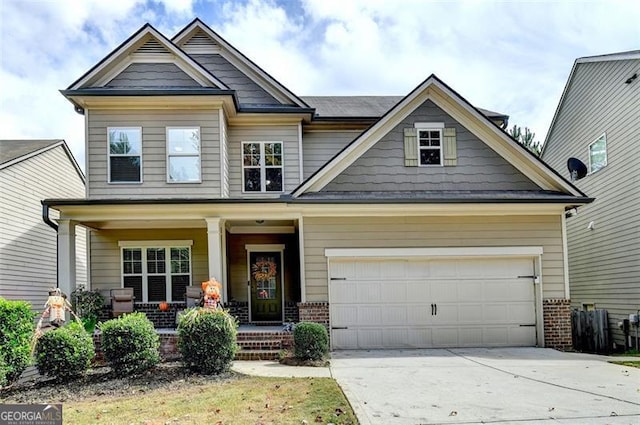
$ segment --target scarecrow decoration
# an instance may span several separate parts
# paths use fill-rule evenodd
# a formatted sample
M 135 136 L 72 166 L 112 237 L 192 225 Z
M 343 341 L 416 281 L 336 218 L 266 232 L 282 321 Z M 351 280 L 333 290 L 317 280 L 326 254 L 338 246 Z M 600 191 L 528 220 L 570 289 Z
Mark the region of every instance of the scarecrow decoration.
M 221 284 L 214 278 L 212 278 L 208 281 L 202 282 L 202 289 L 204 293 L 203 300 L 203 307 L 209 309 L 216 309 L 220 307 L 220 298 Z
M 65 321 L 65 312 L 68 311 L 72 313 L 71 306 L 65 294 L 63 294 L 59 288 L 53 288 L 49 290 L 49 296 L 44 306 L 45 308 L 41 318 L 49 318 L 49 323 L 54 327 L 59 327 L 63 325 Z

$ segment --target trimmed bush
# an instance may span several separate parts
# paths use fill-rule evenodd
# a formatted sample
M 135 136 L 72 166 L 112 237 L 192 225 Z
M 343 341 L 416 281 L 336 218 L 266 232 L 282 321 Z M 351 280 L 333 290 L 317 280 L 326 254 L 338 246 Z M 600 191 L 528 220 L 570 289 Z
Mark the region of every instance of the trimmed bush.
M 53 377 L 60 381 L 67 381 L 85 373 L 90 366 L 90 362 L 95 353 L 92 337 L 87 333 L 81 323 L 74 321 L 65 326 L 48 331 L 39 338 L 36 347 L 35 357 L 38 370 L 42 375 Z
M 35 326 L 34 319 L 35 315 L 31 310 L 30 304 L 24 301 L 11 301 L 0 297 L 0 356 L 4 359 L 6 384 L 10 384 L 16 381 L 31 362 L 31 340 L 33 337 Z
M 159 363 L 160 359 L 159 351 L 160 341 L 152 323 L 144 313 L 137 312 L 126 314 L 118 318 L 107 321 L 99 325 L 102 333 L 101 340 L 102 351 L 106 360 L 113 370 L 115 374 L 123 376 L 141 372 L 150 369 Z
M 7 381 L 6 377 L 8 369 L 3 356 L 0 353 L 0 388 L 4 387 L 7 383 Z
M 321 324 L 309 322 L 301 322 L 296 325 L 293 332 L 294 344 L 294 353 L 296 357 L 302 360 L 320 360 L 329 354 L 329 340 L 326 328 Z
M 238 349 L 237 344 L 237 321 L 225 311 L 219 310 L 211 310 L 200 308 L 193 308 L 180 315 L 178 325 L 178 344 L 184 364 L 189 370 L 205 374 L 218 374 L 228 371 Z

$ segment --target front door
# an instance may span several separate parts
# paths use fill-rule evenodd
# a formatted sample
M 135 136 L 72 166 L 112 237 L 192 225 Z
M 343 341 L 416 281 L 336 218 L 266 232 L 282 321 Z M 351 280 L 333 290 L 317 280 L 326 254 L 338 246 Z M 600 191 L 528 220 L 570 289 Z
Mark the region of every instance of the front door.
M 282 321 L 282 251 L 270 251 L 268 252 L 249 252 L 249 263 L 251 311 L 251 321 Z

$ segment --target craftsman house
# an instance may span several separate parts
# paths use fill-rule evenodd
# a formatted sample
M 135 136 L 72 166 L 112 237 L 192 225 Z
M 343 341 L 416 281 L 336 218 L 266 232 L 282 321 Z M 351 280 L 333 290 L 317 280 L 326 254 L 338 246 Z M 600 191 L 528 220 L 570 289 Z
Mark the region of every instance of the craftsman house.
M 640 216 L 637 212 L 640 202 L 640 78 L 640 50 L 580 58 L 575 61 L 548 133 L 543 150 L 543 159 L 569 180 L 571 173 L 567 166 L 569 158 L 582 162 L 584 175 L 574 174 L 575 185 L 596 198 L 595 202 L 571 214 L 567 221 L 569 275 L 572 305 L 576 309 L 604 309 L 608 311 L 609 327 L 613 342 L 619 347 L 625 347 L 624 333 L 617 324 L 640 310 Z M 638 349 L 634 337 L 625 342 Z M 635 337 L 635 329 L 632 324 L 629 332 Z
M 214 277 L 223 283 L 222 301 L 242 323 L 272 324 L 290 320 L 318 321 L 329 326 L 333 348 L 459 347 L 464 346 L 571 346 L 564 211 L 592 201 L 581 191 L 505 134 L 506 116 L 476 108 L 436 76 L 430 76 L 404 97 L 301 97 L 293 93 L 196 18 L 171 39 L 146 24 L 62 93 L 86 119 L 87 195 L 85 199 L 44 201 L 45 206 L 62 214 L 61 228 L 77 223 L 90 228 L 90 287 L 99 290 L 133 287 L 137 310 L 150 310 L 163 301 L 182 306 L 186 287 Z M 60 270 L 68 270 L 73 260 L 61 243 Z M 60 236 L 71 240 L 73 233 L 65 230 Z

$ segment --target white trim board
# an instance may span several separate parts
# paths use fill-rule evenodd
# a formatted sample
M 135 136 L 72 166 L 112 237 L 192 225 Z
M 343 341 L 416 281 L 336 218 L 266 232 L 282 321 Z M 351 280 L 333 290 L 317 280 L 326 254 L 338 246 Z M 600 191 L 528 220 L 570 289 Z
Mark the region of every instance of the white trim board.
M 142 241 L 118 241 L 118 247 L 154 247 L 156 246 L 175 247 L 193 246 L 193 240 L 144 240 Z
M 329 248 L 325 249 L 325 256 L 331 258 L 343 257 L 347 258 L 358 257 L 383 258 L 392 257 L 471 257 L 516 256 L 537 256 L 543 254 L 543 248 L 534 246 L 511 247 L 506 246 L 504 247 L 464 247 L 442 248 Z

